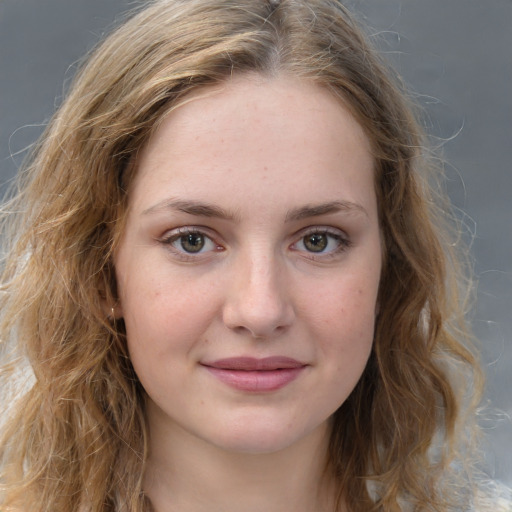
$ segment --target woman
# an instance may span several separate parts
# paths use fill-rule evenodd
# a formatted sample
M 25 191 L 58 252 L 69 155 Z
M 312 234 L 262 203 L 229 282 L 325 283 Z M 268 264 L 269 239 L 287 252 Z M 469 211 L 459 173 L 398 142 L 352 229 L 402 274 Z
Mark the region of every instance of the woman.
M 151 3 L 106 40 L 90 58 L 46 132 L 23 178 L 5 239 L 12 243 L 4 269 L 3 336 L 29 364 L 30 371 L 6 420 L 2 442 L 2 506 L 8 510 L 148 511 L 259 510 L 329 511 L 470 510 L 474 492 L 468 459 L 460 454 L 472 446 L 471 412 L 481 387 L 479 369 L 468 345 L 458 265 L 433 185 L 422 134 L 407 99 L 338 1 L 163 0 Z M 11 359 L 9 382 L 20 382 L 19 360 Z

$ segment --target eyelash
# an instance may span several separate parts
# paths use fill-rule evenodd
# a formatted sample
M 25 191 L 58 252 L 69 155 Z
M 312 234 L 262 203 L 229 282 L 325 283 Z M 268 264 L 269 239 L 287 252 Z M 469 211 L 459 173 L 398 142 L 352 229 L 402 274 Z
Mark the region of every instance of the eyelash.
M 296 241 L 289 246 L 294 251 L 300 251 L 308 254 L 308 258 L 315 261 L 320 260 L 324 260 L 335 257 L 349 248 L 352 244 L 348 237 L 342 232 L 336 229 L 324 227 L 312 227 L 297 233 L 300 235 Z M 206 251 L 206 253 L 215 252 L 222 252 L 225 248 L 216 242 L 203 228 L 187 227 L 182 227 L 173 231 L 159 240 L 164 245 L 168 247 L 176 256 L 185 261 L 195 261 L 202 256 L 204 257 L 203 246 L 196 252 L 183 250 L 183 239 L 187 236 L 200 236 L 208 243 L 212 244 L 214 248 Z M 313 235 L 326 236 L 328 245 L 333 239 L 337 245 L 335 248 L 325 253 L 323 249 L 317 252 L 304 249 L 296 249 L 297 244 L 304 244 L 306 238 Z M 181 240 L 182 249 L 173 246 Z

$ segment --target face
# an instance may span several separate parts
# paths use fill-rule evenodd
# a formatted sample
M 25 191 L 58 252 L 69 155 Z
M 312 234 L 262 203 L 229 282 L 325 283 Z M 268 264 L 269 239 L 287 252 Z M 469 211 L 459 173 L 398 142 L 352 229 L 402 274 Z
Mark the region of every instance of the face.
M 290 78 L 265 79 L 254 77 L 236 77 L 223 85 L 201 90 L 165 119 L 141 153 L 129 195 L 129 207 L 125 229 L 115 259 L 119 298 L 117 315 L 124 318 L 130 355 L 136 372 L 148 395 L 149 431 L 162 432 L 188 442 L 200 441 L 227 450 L 251 453 L 266 453 L 281 450 L 316 432 L 327 432 L 331 414 L 345 401 L 362 374 L 372 346 L 381 264 L 381 247 L 370 145 L 359 125 L 338 100 L 320 86 Z

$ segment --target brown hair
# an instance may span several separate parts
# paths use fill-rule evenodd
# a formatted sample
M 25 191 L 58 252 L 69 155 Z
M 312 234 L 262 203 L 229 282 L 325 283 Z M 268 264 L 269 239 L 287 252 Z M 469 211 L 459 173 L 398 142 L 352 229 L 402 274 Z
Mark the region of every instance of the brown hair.
M 3 425 L 2 454 L 1 504 L 33 511 L 67 512 L 73 510 L 112 512 L 150 510 L 141 490 L 146 448 L 144 394 L 129 362 L 122 323 L 114 324 L 105 316 L 104 303 L 114 303 L 116 294 L 111 256 L 122 228 L 132 167 L 130 162 L 166 113 L 197 88 L 226 80 L 234 73 L 255 72 L 270 76 L 280 73 L 316 82 L 341 99 L 364 129 L 373 147 L 381 228 L 385 247 L 374 348 L 365 372 L 353 393 L 334 415 L 328 470 L 336 474 L 339 495 L 353 512 L 375 510 L 398 511 L 405 501 L 415 510 L 448 510 L 450 499 L 457 508 L 459 466 L 454 463 L 464 401 L 459 389 L 480 389 L 480 372 L 467 344 L 459 265 L 434 191 L 423 134 L 398 81 L 388 71 L 344 7 L 337 0 L 156 0 L 125 23 L 96 50 L 76 78 L 67 99 L 55 115 L 20 178 L 19 192 L 8 207 L 16 212 L 6 224 L 5 241 L 11 244 L 4 268 L 2 302 L 2 345 L 13 345 L 32 371 Z M 10 381 L 20 374 L 20 358 L 3 366 Z

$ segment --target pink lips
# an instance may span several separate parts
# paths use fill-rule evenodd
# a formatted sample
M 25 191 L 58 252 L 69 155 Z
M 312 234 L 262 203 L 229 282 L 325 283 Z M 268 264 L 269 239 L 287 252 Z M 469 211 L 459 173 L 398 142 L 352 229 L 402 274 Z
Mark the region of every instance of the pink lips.
M 285 386 L 297 378 L 307 365 L 291 358 L 280 356 L 276 356 L 260 359 L 245 357 L 228 358 L 202 364 L 207 370 L 224 383 L 239 390 L 254 392 L 268 392 L 277 390 Z

